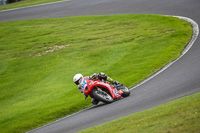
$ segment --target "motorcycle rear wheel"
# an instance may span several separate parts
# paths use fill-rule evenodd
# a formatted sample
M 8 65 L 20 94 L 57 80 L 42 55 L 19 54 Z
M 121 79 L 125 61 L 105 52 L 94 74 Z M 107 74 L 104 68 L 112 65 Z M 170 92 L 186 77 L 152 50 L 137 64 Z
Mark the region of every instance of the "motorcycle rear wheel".
M 121 89 L 123 92 L 122 97 L 128 97 L 130 95 L 130 91 L 129 88 L 124 85 L 123 86 Z
M 98 88 L 94 89 L 92 93 L 95 98 L 96 99 L 103 102 L 104 103 L 108 104 L 113 102 L 113 99 L 111 95 L 106 92 L 101 90 L 102 89 L 96 89 Z

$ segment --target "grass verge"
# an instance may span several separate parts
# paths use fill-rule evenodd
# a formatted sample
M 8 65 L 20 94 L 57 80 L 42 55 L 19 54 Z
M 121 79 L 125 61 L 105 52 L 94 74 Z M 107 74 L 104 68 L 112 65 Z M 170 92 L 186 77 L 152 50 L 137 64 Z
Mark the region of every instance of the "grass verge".
M 199 104 L 200 98 L 200 93 L 199 93 L 179 99 L 162 105 L 158 107 L 148 110 L 140 112 L 117 119 L 107 123 L 84 130 L 78 133 L 89 133 L 93 132 L 98 133 L 109 133 L 113 132 L 122 133 L 129 133 L 134 132 L 145 133 L 149 132 L 158 133 L 198 133 L 200 130 L 200 125 L 199 127 L 200 119 L 200 102 Z
M 62 117 L 78 111 L 91 105 L 90 99 L 84 100 L 84 97 L 79 92 L 72 79 L 76 73 L 81 73 L 84 75 L 90 75 L 94 73 L 103 71 L 116 80 L 123 83 L 129 87 L 133 86 L 161 68 L 171 61 L 178 57 L 190 39 L 192 34 L 192 28 L 188 22 L 173 17 L 156 15 L 113 15 L 111 16 L 97 16 L 77 17 L 53 19 L 44 19 L 9 22 L 4 22 L 0 23 L 0 92 L 0 132 L 23 132 L 50 122 Z
M 5 10 L 19 8 L 31 6 L 42 4 L 44 4 L 53 2 L 64 1 L 68 1 L 66 0 L 22 0 L 17 2 L 4 5 L 0 5 L 0 11 Z

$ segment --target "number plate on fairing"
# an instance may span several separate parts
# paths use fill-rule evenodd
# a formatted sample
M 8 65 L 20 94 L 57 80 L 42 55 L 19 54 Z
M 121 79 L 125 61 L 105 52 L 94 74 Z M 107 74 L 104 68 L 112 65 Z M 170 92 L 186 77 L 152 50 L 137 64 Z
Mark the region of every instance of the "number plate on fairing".
M 87 85 L 86 78 L 85 78 L 81 81 L 81 85 L 82 89 L 85 89 Z

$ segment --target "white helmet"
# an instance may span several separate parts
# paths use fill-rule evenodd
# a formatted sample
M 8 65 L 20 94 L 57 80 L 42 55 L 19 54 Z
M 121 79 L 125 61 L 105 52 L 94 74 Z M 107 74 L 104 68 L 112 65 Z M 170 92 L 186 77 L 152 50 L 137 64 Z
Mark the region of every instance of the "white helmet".
M 77 85 L 79 84 L 79 80 L 84 77 L 83 76 L 83 75 L 79 73 L 80 74 L 76 74 L 73 78 L 74 83 Z

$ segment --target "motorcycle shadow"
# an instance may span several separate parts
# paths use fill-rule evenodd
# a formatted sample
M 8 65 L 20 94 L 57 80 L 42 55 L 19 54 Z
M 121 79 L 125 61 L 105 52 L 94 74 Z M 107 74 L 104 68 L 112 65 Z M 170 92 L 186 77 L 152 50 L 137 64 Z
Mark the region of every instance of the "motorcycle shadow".
M 118 99 L 114 101 L 111 103 L 105 103 L 101 102 L 96 105 L 92 105 L 90 109 L 92 109 L 104 106 L 109 106 L 109 105 L 121 100 L 125 98 L 120 98 L 122 99 Z

